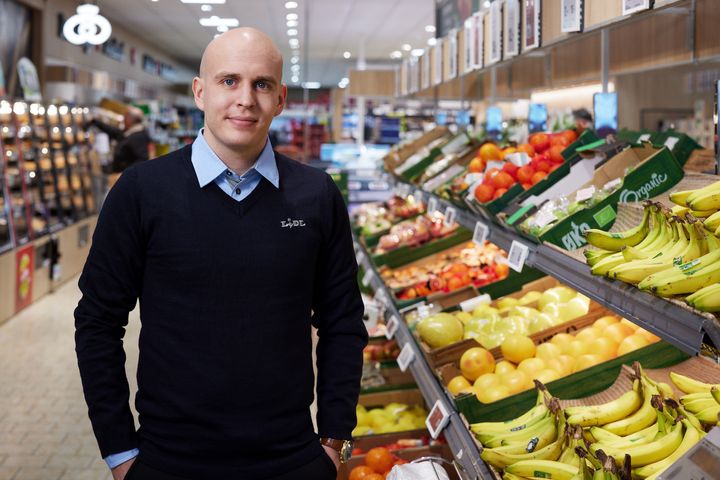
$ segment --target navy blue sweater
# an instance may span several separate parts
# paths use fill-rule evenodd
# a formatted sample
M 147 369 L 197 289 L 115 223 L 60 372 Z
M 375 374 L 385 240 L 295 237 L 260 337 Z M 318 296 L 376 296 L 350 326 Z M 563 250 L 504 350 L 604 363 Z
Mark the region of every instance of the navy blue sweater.
M 190 158 L 189 146 L 161 158 L 131 167 L 120 177 L 103 206 L 80 283 L 83 296 L 75 312 L 77 357 L 91 421 L 103 457 L 138 447 L 143 462 L 169 473 L 193 479 L 257 479 L 273 476 L 308 463 L 323 451 L 317 437 L 351 438 L 367 334 L 362 323 L 363 308 L 356 280 L 356 266 L 347 212 L 339 192 L 327 174 L 276 154 L 281 186 L 278 190 L 264 178 L 247 198 L 237 203 L 212 182 L 200 189 Z M 141 426 L 136 433 L 129 405 L 129 390 L 125 374 L 122 340 L 129 315 L 139 297 L 142 322 L 136 403 Z M 313 400 L 311 324 L 318 328 L 317 366 L 318 434 L 313 430 L 309 408 Z

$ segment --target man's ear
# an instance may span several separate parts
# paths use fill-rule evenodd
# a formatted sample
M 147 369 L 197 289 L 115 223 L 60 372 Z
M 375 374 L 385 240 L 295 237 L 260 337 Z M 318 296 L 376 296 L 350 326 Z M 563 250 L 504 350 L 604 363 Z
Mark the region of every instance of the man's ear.
M 278 103 L 276 107 L 275 114 L 274 116 L 278 116 L 283 110 L 286 104 L 287 92 L 287 85 L 282 83 L 280 93 L 278 97 Z
M 192 90 L 194 95 L 194 99 L 197 107 L 202 111 L 204 111 L 204 100 L 203 96 L 204 92 L 204 85 L 202 79 L 198 77 L 194 77 L 192 85 Z

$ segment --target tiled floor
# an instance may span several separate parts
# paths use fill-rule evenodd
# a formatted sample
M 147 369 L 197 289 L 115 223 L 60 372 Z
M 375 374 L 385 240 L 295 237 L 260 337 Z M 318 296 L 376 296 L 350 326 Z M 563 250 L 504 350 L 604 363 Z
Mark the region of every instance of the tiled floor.
M 83 398 L 74 349 L 74 322 L 72 313 L 80 297 L 75 278 L 57 291 L 41 299 L 12 319 L 0 326 L 0 480 L 104 480 L 112 478 L 99 453 L 87 415 L 87 408 Z M 140 325 L 136 310 L 132 313 L 126 336 L 127 368 L 131 389 L 135 389 L 135 372 L 137 360 L 137 341 Z

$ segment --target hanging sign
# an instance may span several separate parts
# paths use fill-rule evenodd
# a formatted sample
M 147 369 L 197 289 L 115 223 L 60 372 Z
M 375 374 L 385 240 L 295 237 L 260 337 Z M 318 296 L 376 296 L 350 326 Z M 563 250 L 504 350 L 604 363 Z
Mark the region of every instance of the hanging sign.
M 466 73 L 472 71 L 475 67 L 474 62 L 475 52 L 474 48 L 475 48 L 476 41 L 474 37 L 476 31 L 474 27 L 474 16 L 464 21 L 464 40 L 463 63 L 463 71 Z
M 490 53 L 487 65 L 499 62 L 502 57 L 502 25 L 501 2 L 497 0 L 490 5 Z
M 458 69 L 458 30 L 454 29 L 449 32 L 448 37 L 449 63 L 447 75 L 447 79 L 452 79 L 457 77 Z
M 561 30 L 563 33 L 576 32 L 582 32 L 583 10 L 583 0 L 562 0 L 561 11 Z
M 520 7 L 519 0 L 506 0 L 504 11 L 504 33 L 505 45 L 504 54 L 505 58 L 509 58 L 519 54 L 520 46 Z
M 69 18 L 65 23 L 63 27 L 63 34 L 68 41 L 76 45 L 82 45 L 86 44 L 99 45 L 104 43 L 111 37 L 112 29 L 110 22 L 104 17 L 99 14 L 99 6 L 90 4 L 84 4 L 77 7 L 76 14 Z
M 444 42 L 445 38 L 439 38 L 435 46 L 434 67 L 433 85 L 437 85 L 443 82 L 443 76 Z
M 473 60 L 475 69 L 480 69 L 483 67 L 484 51 L 484 18 L 485 16 L 483 12 L 478 12 L 473 15 L 474 27 L 475 32 L 474 35 L 475 44 L 474 49 L 474 58 Z
M 525 5 L 523 11 L 523 25 L 525 25 L 525 31 L 523 51 L 527 51 L 540 46 L 541 40 L 541 4 L 540 0 L 525 0 Z
M 622 14 L 627 15 L 641 11 L 646 10 L 651 8 L 651 0 L 624 0 L 622 5 L 623 9 Z
M 40 84 L 36 67 L 31 60 L 25 57 L 21 57 L 17 64 L 17 69 L 19 80 L 23 93 L 24 99 L 28 101 L 41 101 Z

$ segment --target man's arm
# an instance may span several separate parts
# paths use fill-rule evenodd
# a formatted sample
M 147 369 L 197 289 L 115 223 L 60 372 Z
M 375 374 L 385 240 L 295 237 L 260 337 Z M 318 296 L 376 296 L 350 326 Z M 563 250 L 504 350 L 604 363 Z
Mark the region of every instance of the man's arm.
M 108 135 L 111 139 L 118 140 L 123 137 L 123 131 L 120 129 L 105 123 L 96 119 L 92 119 L 88 124 L 96 127 Z
M 137 448 L 135 425 L 129 406 L 129 388 L 125 372 L 125 354 L 122 341 L 128 320 L 128 314 L 135 306 L 140 290 L 144 258 L 143 241 L 141 230 L 140 205 L 137 187 L 137 173 L 133 168 L 122 175 L 107 197 L 99 217 L 90 252 L 78 284 L 83 295 L 75 311 L 76 349 L 85 398 L 89 409 L 89 416 L 103 457 Z
M 357 265 L 354 253 L 347 209 L 339 191 L 328 175 L 326 180 L 328 198 L 323 218 L 327 220 L 323 245 L 320 250 L 315 277 L 313 309 L 313 323 L 318 329 L 317 363 L 318 377 L 317 385 L 318 403 L 318 428 L 320 436 L 338 439 L 349 439 L 356 424 L 355 410 L 359 394 L 362 369 L 362 351 L 367 343 L 368 337 L 362 318 L 364 309 L 357 282 Z

